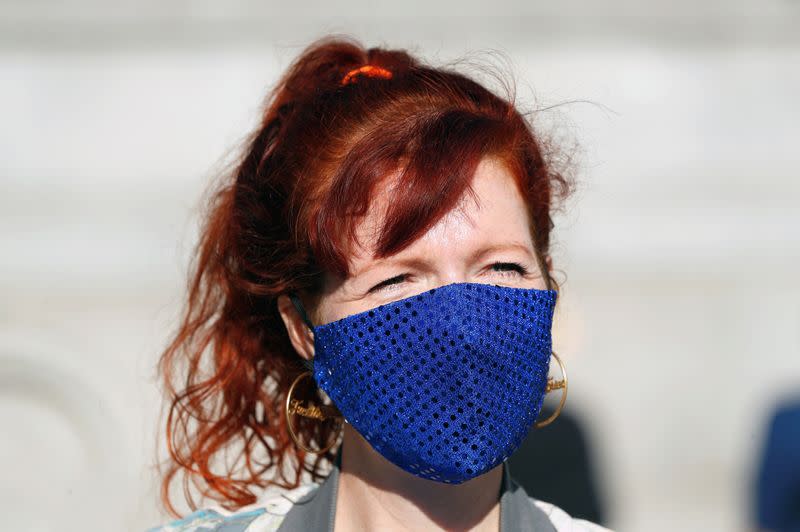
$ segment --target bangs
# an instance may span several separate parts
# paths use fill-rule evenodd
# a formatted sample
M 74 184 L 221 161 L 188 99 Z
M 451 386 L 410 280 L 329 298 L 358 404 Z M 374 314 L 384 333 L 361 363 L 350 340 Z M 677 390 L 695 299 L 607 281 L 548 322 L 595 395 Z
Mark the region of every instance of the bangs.
M 483 158 L 490 155 L 499 155 L 503 158 L 513 152 L 513 133 L 505 122 L 462 110 L 452 110 L 411 119 L 406 123 L 400 123 L 366 133 L 345 157 L 332 181 L 332 185 L 322 201 L 310 243 L 321 266 L 345 278 L 349 276 L 348 256 L 354 244 L 359 245 L 356 230 L 357 225 L 368 212 L 376 187 L 394 175 L 398 175 L 382 223 L 378 230 L 374 252 L 378 259 L 398 253 L 424 234 L 458 204 L 464 192 L 475 198 L 471 182 L 478 165 Z

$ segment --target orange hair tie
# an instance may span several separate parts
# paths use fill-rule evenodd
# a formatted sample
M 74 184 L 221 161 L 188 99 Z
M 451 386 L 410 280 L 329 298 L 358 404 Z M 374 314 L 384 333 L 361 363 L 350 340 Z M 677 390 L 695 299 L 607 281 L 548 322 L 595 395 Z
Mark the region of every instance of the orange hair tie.
M 356 80 L 354 78 L 360 74 L 364 74 L 368 77 L 374 77 L 386 79 L 392 78 L 392 72 L 381 67 L 370 65 L 364 65 L 364 66 L 350 70 L 343 78 L 341 81 L 341 85 L 346 85 Z

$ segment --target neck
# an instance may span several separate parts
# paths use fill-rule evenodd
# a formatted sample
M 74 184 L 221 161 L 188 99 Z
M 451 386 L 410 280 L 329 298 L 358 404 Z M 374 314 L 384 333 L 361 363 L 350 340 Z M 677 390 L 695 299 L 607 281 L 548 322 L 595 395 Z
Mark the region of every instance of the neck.
M 355 530 L 447 530 L 493 532 L 499 531 L 499 496 L 502 477 L 502 466 L 460 484 L 445 484 L 422 478 L 407 472 L 385 459 L 351 426 L 345 423 L 335 520 L 335 532 Z

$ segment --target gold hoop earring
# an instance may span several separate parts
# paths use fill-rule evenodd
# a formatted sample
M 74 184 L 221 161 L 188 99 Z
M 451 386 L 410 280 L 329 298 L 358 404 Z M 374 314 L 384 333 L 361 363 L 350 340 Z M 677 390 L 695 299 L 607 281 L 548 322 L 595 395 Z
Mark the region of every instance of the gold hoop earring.
M 546 426 L 553 422 L 560 414 L 562 410 L 566 400 L 568 388 L 568 380 L 566 370 L 564 364 L 555 352 L 550 353 L 558 364 L 562 374 L 563 379 L 556 381 L 552 377 L 548 377 L 545 390 L 545 394 L 558 389 L 563 389 L 560 402 L 557 409 L 551 416 L 544 420 L 535 423 L 535 428 L 541 428 Z
M 331 449 L 336 443 L 342 430 L 344 418 L 336 407 L 332 405 L 304 405 L 300 400 L 292 398 L 293 394 L 298 383 L 303 379 L 312 377 L 312 371 L 307 371 L 297 376 L 292 383 L 287 393 L 285 404 L 285 412 L 289 434 L 297 447 L 308 453 L 322 454 Z M 292 426 L 291 417 L 294 415 L 324 421 L 331 419 L 338 420 L 339 427 L 335 436 L 328 445 L 320 449 L 313 449 L 303 444 L 299 437 Z

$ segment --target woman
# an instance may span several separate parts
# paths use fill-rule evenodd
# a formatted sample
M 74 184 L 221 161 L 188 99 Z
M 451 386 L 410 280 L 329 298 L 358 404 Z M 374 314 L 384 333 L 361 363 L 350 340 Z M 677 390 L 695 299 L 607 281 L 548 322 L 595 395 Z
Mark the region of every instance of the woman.
M 568 181 L 546 163 L 541 142 L 513 105 L 462 74 L 424 65 L 404 51 L 364 47 L 348 39 L 328 38 L 313 43 L 295 60 L 269 97 L 262 121 L 227 183 L 215 195 L 202 233 L 185 318 L 159 364 L 172 399 L 166 429 L 172 462 L 162 482 L 162 496 L 171 513 L 170 484 L 182 472 L 185 494 L 194 509 L 191 487 L 217 502 L 156 530 L 288 531 L 293 530 L 604 530 L 600 526 L 572 518 L 556 506 L 532 499 L 512 480 L 506 459 L 517 447 L 536 421 L 545 393 L 567 385 L 548 378 L 552 318 L 557 294 L 548 249 L 554 200 L 568 192 Z

